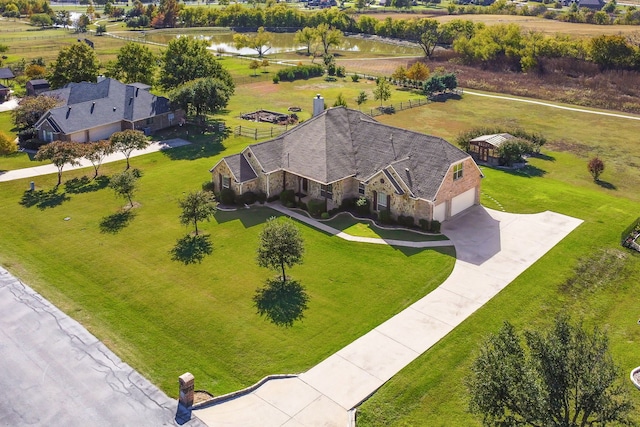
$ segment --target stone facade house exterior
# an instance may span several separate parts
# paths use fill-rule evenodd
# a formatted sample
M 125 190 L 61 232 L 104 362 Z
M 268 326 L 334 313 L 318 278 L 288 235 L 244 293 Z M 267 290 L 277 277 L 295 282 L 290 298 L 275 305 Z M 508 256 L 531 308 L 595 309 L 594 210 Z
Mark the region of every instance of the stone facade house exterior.
M 95 83 L 71 83 L 61 89 L 46 92 L 42 94 L 59 98 L 63 104 L 46 112 L 35 125 L 40 139 L 47 142 L 58 140 L 62 141 L 87 142 L 107 139 L 115 132 L 131 129 L 141 130 L 148 134 L 178 124 L 184 117 L 183 110 L 173 110 L 168 99 L 151 94 L 149 85 L 139 84 L 125 84 L 113 79 L 107 78 Z
M 248 191 L 263 192 L 269 197 L 277 195 L 285 189 L 294 190 L 299 196 L 316 199 L 326 199 L 328 209 L 339 206 L 345 199 L 363 196 L 369 200 L 372 212 L 387 210 L 394 219 L 401 215 L 412 216 L 417 223 L 420 219 L 444 221 L 478 203 L 482 174 L 475 162 L 468 154 L 442 139 L 382 124 L 361 112 L 341 107 L 335 107 L 325 111 L 274 139 L 246 147 L 241 153 L 225 157 L 210 169 L 215 192 L 229 187 L 238 195 Z

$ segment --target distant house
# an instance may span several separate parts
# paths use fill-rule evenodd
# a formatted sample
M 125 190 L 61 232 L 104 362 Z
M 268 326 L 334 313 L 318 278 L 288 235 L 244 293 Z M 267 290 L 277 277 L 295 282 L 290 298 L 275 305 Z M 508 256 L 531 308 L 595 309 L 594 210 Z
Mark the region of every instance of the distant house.
M 598 11 L 602 9 L 605 4 L 604 0 L 562 0 L 562 5 L 567 7 L 572 5 L 575 2 L 578 8 L 586 8 Z
M 95 83 L 71 83 L 61 89 L 45 92 L 44 95 L 57 97 L 63 101 L 63 105 L 52 109 L 45 113 L 35 125 L 40 139 L 44 141 L 60 140 L 64 141 L 85 142 L 107 139 L 115 132 L 127 129 L 134 129 L 143 131 L 147 134 L 178 124 L 184 117 L 183 110 L 173 110 L 167 98 L 154 95 L 148 91 L 149 86 L 140 84 L 125 84 L 113 79 L 107 78 Z
M 400 215 L 413 217 L 416 224 L 422 219 L 444 221 L 478 203 L 482 174 L 475 162 L 468 154 L 440 138 L 382 124 L 361 112 L 341 107 L 324 110 L 314 106 L 314 117 L 272 140 L 248 146 L 241 153 L 223 158 L 210 169 L 215 192 L 229 187 L 238 195 L 248 191 L 265 193 L 269 197 L 280 194 L 282 190 L 294 190 L 303 200 L 314 199 L 325 200 L 329 210 L 352 198 L 364 197 L 370 201 L 371 210 L 375 213 L 385 210 L 395 219 Z
M 500 134 L 495 134 L 485 135 L 472 139 L 469 144 L 469 152 L 474 159 L 474 160 L 492 165 L 500 165 L 500 156 L 497 149 L 505 142 L 516 137 L 506 133 L 502 133 Z
M 1 84 L 0 85 L 0 103 L 4 102 L 9 99 L 10 93 L 10 88 L 7 87 Z
M 36 96 L 51 89 L 49 82 L 45 79 L 35 79 L 33 80 L 29 80 L 26 84 L 26 90 L 27 96 Z

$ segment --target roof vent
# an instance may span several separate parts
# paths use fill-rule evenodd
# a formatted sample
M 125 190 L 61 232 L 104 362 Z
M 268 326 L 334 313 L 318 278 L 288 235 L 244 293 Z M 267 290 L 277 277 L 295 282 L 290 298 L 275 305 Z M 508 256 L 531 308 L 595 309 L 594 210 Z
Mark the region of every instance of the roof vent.
M 137 87 L 135 93 L 136 98 L 138 96 L 139 88 L 140 87 Z
M 95 106 L 95 102 L 96 101 L 92 102 L 92 105 L 90 111 L 91 115 L 94 111 Z
M 66 114 L 66 118 L 68 119 L 70 115 L 71 109 L 71 107 L 69 106 Z
M 114 113 L 116 111 L 116 107 L 114 105 L 113 109 Z
M 134 98 L 132 97 L 130 97 L 129 101 L 129 105 L 131 105 L 131 103 L 132 103 Z

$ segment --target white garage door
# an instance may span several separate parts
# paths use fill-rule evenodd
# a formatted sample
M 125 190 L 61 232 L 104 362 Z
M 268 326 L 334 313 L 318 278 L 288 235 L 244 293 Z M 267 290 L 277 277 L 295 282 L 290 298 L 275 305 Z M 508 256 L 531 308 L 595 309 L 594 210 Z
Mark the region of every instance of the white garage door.
M 452 199 L 451 210 L 451 215 L 453 216 L 474 205 L 475 201 L 475 197 L 476 189 L 472 188 L 457 196 Z
M 433 219 L 441 222 L 445 220 L 446 210 L 446 202 L 444 202 L 434 207 Z

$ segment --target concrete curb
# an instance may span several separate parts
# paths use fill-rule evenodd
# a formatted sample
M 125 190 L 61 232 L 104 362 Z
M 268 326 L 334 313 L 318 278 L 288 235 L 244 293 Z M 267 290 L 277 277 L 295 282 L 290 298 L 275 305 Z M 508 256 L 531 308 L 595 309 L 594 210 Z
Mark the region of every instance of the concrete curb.
M 221 403 L 234 399 L 253 392 L 270 380 L 293 378 L 299 377 L 299 374 L 275 374 L 273 375 L 268 375 L 255 384 L 243 389 L 223 395 L 215 397 L 209 400 L 193 405 L 191 409 L 195 410 L 202 409 Z

